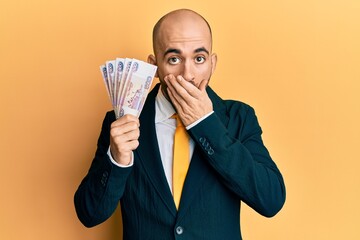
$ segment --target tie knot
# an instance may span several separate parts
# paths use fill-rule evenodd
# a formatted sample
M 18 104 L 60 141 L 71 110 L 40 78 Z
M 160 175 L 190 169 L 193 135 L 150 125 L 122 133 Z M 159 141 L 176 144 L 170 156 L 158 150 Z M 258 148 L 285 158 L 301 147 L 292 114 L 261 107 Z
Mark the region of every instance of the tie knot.
M 177 120 L 176 121 L 177 127 L 184 127 L 183 123 L 182 122 L 177 113 L 174 114 L 170 117 Z

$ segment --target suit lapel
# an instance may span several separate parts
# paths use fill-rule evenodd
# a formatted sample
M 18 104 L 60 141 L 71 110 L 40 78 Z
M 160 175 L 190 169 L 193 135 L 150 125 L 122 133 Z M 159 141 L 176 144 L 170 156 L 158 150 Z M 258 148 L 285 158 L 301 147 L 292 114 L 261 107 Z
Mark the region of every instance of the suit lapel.
M 195 148 L 193 155 L 185 181 L 182 192 L 182 194 L 179 208 L 178 217 L 180 220 L 186 212 L 186 210 L 190 205 L 192 201 L 198 190 L 202 184 L 202 182 L 206 180 L 206 176 L 210 173 L 209 165 L 204 160 L 201 150 L 197 145 Z M 207 87 L 207 92 L 213 104 L 214 113 L 219 117 L 225 126 L 227 126 L 229 119 L 226 113 L 226 108 L 221 98 L 209 87 Z
M 164 203 L 172 214 L 174 216 L 176 216 L 176 208 L 174 203 L 173 198 L 168 185 L 162 164 L 156 135 L 155 124 L 155 98 L 159 88 L 158 84 L 149 94 L 146 101 L 142 112 L 140 116 L 140 135 L 139 140 L 140 144 L 135 153 L 139 156 L 140 164 L 142 164 L 144 170 L 148 176 L 153 186 L 154 187 Z

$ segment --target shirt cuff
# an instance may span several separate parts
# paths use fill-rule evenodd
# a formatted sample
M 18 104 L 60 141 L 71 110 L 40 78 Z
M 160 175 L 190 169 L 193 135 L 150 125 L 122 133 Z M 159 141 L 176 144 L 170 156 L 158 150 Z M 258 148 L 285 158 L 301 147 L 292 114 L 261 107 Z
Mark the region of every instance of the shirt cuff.
M 191 128 L 195 126 L 202 121 L 208 117 L 215 112 L 213 111 L 209 113 L 204 116 L 191 124 L 186 127 L 186 130 L 190 130 Z
M 134 159 L 134 155 L 132 151 L 132 155 L 130 163 L 127 165 L 120 164 L 116 162 L 113 158 L 111 154 L 110 147 L 110 145 L 107 152 L 107 154 L 112 163 L 117 166 L 123 168 L 127 168 L 133 166 Z

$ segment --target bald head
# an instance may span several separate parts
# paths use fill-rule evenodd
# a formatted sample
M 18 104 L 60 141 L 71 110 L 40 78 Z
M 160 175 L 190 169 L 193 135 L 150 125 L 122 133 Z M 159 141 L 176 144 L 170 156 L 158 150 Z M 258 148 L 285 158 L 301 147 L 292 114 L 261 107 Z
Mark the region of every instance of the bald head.
M 187 9 L 179 9 L 168 13 L 161 18 L 159 20 L 155 25 L 153 29 L 153 50 L 156 56 L 158 47 L 162 44 L 162 42 L 166 36 L 170 32 L 176 32 L 180 35 L 189 31 L 197 31 L 206 32 L 211 43 L 212 43 L 212 35 L 211 28 L 209 24 L 204 17 L 194 11 Z M 197 28 L 194 29 L 195 25 Z

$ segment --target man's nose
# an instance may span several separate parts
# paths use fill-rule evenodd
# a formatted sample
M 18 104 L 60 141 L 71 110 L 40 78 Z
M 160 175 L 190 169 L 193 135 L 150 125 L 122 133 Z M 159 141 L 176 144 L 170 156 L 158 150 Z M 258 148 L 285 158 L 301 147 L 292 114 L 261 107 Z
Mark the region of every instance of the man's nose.
M 188 60 L 184 62 L 182 74 L 183 78 L 187 81 L 192 82 L 195 78 L 194 71 L 194 67 L 190 60 L 189 62 Z

